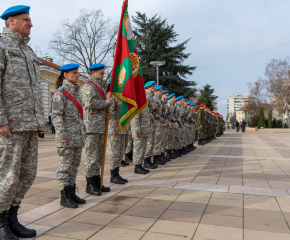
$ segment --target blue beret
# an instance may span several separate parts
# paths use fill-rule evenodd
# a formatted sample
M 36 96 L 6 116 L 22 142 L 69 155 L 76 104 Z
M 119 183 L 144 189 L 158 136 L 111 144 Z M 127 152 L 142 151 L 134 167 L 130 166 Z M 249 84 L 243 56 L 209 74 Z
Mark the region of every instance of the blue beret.
M 182 97 L 184 96 L 180 96 L 176 98 L 176 101 L 178 101 L 184 98 Z
M 58 69 L 61 71 L 65 71 L 74 70 L 79 68 L 79 65 L 77 64 L 67 64 L 62 66 Z
M 162 85 L 157 86 L 155 87 L 155 91 L 157 91 L 161 89 L 162 87 Z
M 189 99 L 184 99 L 185 102 L 189 101 L 187 100 Z
M 90 72 L 91 71 L 95 70 L 104 69 L 105 67 L 105 65 L 103 64 L 97 63 L 92 65 L 89 67 Z
M 111 77 L 108 81 L 108 83 L 111 83 Z
M 162 94 L 164 94 L 168 93 L 168 90 L 164 90 L 163 89 Z
M 168 100 L 174 96 L 175 96 L 175 93 L 173 93 L 169 95 Z
M 187 102 L 189 106 L 190 104 L 192 103 L 188 101 L 189 102 Z
M 6 20 L 11 16 L 14 16 L 20 14 L 29 14 L 30 7 L 29 6 L 19 5 L 17 6 L 11 7 L 6 10 L 0 17 L 1 19 Z
M 156 85 L 156 82 L 154 81 L 148 81 L 145 85 L 144 87 L 147 88 L 153 85 Z
M 195 106 L 195 104 L 193 103 L 191 103 L 191 106 Z

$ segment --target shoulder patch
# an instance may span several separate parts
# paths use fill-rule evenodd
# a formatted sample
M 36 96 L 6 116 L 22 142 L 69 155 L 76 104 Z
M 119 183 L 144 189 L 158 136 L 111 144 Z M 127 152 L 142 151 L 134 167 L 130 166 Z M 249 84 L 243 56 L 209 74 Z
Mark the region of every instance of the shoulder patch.
M 87 97 L 90 97 L 91 95 L 91 90 L 87 90 L 85 93 Z

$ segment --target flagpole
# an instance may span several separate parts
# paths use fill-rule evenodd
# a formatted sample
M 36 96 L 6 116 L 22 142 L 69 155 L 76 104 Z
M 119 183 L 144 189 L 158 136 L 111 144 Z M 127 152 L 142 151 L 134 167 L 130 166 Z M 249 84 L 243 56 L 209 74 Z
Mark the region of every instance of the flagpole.
M 103 182 L 104 171 L 105 161 L 106 154 L 107 142 L 108 131 L 109 121 L 110 120 L 106 119 L 105 134 L 104 143 L 102 159 L 101 175 L 100 177 L 101 181 L 100 182 L 100 190 L 102 190 Z M 109 98 L 112 98 L 112 92 L 109 93 Z M 110 113 L 110 107 L 108 107 L 107 113 Z

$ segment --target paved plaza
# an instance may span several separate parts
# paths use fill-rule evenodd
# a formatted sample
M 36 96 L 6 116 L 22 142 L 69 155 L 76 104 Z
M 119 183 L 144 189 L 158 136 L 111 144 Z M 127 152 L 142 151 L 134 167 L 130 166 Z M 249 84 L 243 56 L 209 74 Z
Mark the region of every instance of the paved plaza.
M 133 165 L 120 169 L 123 177 L 128 177 L 129 183 L 122 185 L 113 185 L 109 183 L 109 164 L 105 165 L 105 186 L 111 186 L 112 191 L 99 197 L 89 195 L 85 193 L 86 182 L 83 173 L 83 161 L 80 165 L 77 181 L 80 195 L 86 198 L 88 204 L 80 205 L 78 209 L 71 209 L 63 208 L 59 203 L 60 194 L 55 174 L 58 164 L 54 139 L 52 134 L 46 134 L 46 138 L 39 141 L 39 161 L 37 178 L 22 203 L 19 218 L 22 223 L 37 230 L 39 240 L 54 240 L 81 239 L 100 240 L 104 239 L 131 240 L 139 239 L 148 240 L 177 240 L 181 239 L 212 240 L 290 240 L 290 234 L 289 226 L 290 220 L 290 131 L 255 132 L 237 133 L 232 130 L 227 130 L 224 135 L 204 146 L 200 146 L 193 152 L 156 169 L 145 175 L 135 175 L 133 169 Z

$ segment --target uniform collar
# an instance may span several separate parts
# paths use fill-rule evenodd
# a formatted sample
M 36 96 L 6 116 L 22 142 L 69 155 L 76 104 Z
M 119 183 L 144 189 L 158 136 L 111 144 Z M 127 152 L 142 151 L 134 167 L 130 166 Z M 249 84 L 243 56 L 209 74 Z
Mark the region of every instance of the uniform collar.
M 96 84 L 100 87 L 102 86 L 102 82 L 104 81 L 94 76 L 90 75 L 89 74 L 88 79 Z
M 161 100 L 162 96 L 154 93 L 154 96 L 155 94 L 157 98 Z
M 146 90 L 145 89 L 146 93 L 150 95 L 150 96 L 154 96 L 154 92 L 151 91 L 147 89 Z
M 73 93 L 77 93 L 79 91 L 80 87 L 78 84 L 73 84 L 68 81 L 64 79 L 63 82 L 62 86 L 66 87 Z
M 28 43 L 30 39 L 30 37 L 26 37 L 22 35 L 11 29 L 4 27 L 3 30 L 2 35 L 7 37 L 10 38 L 12 38 L 10 39 L 18 44 L 21 44 L 22 46 L 22 44 L 26 46 Z

